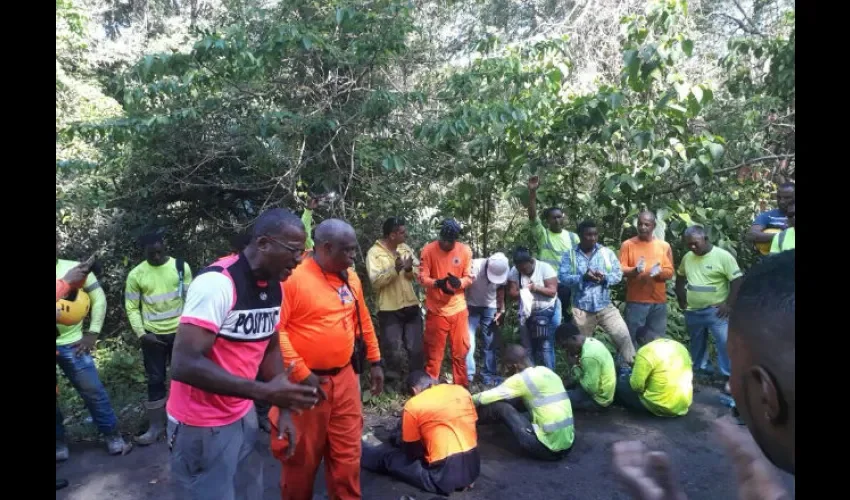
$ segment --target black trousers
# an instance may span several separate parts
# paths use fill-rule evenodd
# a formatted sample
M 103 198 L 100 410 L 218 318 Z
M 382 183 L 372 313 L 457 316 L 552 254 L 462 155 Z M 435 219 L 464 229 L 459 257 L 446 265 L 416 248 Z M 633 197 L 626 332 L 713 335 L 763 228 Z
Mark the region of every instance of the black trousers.
M 572 448 L 557 452 L 551 450 L 538 440 L 528 416 L 519 410 L 517 406 L 524 408 L 521 400 L 513 400 L 509 402 L 501 401 L 486 405 L 482 405 L 478 409 L 479 423 L 491 423 L 500 422 L 504 424 L 515 438 L 523 452 L 535 459 L 546 461 L 556 461 L 565 457 Z
M 254 400 L 255 406 L 258 418 L 262 423 L 262 419 L 267 418 L 271 407 L 271 404 L 263 400 Z M 261 382 L 265 382 L 265 381 L 258 372 L 258 374 L 255 381 Z
M 387 443 L 376 446 L 363 442 L 361 454 L 361 467 L 372 472 L 388 475 L 405 482 L 426 492 L 445 494 L 439 490 L 433 481 L 428 470 L 424 466 L 421 460 L 415 459 L 410 459 L 404 451 Z
M 380 338 L 381 350 L 382 355 L 385 359 L 387 370 L 396 372 L 403 377 L 405 373 L 424 369 L 423 320 L 419 306 L 411 306 L 394 311 L 379 311 L 378 316 L 381 334 Z M 408 371 L 404 370 L 405 352 L 406 350 Z
M 167 394 L 166 379 L 167 369 L 170 364 L 174 341 L 176 334 L 156 334 L 156 338 L 166 345 L 155 345 L 142 342 L 143 361 L 147 380 L 149 402 L 159 401 L 166 398 Z

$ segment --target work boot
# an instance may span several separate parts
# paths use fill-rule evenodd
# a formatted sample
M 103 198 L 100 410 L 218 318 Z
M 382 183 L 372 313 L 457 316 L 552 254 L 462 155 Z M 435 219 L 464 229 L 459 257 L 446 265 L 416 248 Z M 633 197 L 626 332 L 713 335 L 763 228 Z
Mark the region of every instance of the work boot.
M 116 431 L 115 433 L 106 437 L 107 450 L 110 455 L 125 455 L 132 450 L 132 444 L 125 442 L 120 434 Z
M 134 438 L 135 442 L 143 446 L 149 445 L 155 443 L 159 438 L 165 434 L 165 428 L 167 416 L 165 407 L 166 399 L 163 399 L 151 402 L 146 402 L 145 405 L 149 422 L 149 429 L 143 434 Z
M 69 457 L 69 450 L 66 444 L 62 441 L 56 440 L 56 461 L 59 462 L 67 460 Z

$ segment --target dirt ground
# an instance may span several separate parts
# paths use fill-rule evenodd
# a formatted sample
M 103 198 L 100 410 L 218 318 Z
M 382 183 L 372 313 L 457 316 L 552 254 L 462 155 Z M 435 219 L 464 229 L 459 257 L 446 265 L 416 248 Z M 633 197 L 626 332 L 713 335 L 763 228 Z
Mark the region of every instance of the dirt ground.
M 648 446 L 669 452 L 690 500 L 723 500 L 736 498 L 732 469 L 712 433 L 711 422 L 730 411 L 720 404 L 718 390 L 703 387 L 695 394 L 694 403 L 688 415 L 678 419 L 662 419 L 632 415 L 617 407 L 600 414 L 576 413 L 576 443 L 567 458 L 558 463 L 541 463 L 519 456 L 507 433 L 500 426 L 481 426 L 479 436 L 482 464 L 481 474 L 473 491 L 451 496 L 459 500 L 533 498 L 555 498 L 567 500 L 611 500 L 628 498 L 620 489 L 611 469 L 611 447 L 614 442 L 626 439 L 642 439 Z M 57 477 L 67 478 L 72 485 L 57 493 L 56 499 L 79 500 L 140 500 L 145 499 L 176 500 L 169 487 L 168 452 L 164 442 L 148 447 L 138 447 L 125 457 L 109 457 L 101 445 L 91 443 L 71 444 L 71 457 L 67 462 L 57 465 Z M 392 479 L 362 471 L 363 499 L 397 500 L 404 494 L 420 500 L 428 500 L 435 497 Z M 264 458 L 265 500 L 279 499 L 279 464 L 269 454 L 267 437 L 258 445 Z M 323 475 L 319 473 L 315 498 L 325 498 Z M 794 487 L 794 477 L 781 474 L 791 492 Z M 375 425 L 376 420 L 367 418 L 367 422 Z M 380 427 L 374 430 L 380 436 Z

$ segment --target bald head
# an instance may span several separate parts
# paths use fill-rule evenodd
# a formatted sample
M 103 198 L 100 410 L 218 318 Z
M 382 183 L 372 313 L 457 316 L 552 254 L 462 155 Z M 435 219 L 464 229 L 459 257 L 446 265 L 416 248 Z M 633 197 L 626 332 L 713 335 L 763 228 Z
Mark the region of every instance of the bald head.
M 327 219 L 317 226 L 315 232 L 315 260 L 327 272 L 338 273 L 347 269 L 353 265 L 357 247 L 356 233 L 351 225 L 339 219 Z

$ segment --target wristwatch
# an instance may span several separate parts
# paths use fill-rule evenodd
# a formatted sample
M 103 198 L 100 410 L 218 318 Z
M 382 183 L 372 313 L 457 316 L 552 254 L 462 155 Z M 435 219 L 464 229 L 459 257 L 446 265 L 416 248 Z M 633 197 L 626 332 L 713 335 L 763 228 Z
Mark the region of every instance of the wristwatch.
M 383 368 L 384 367 L 384 363 L 382 359 L 371 363 L 371 366 L 374 367 L 379 367 Z

